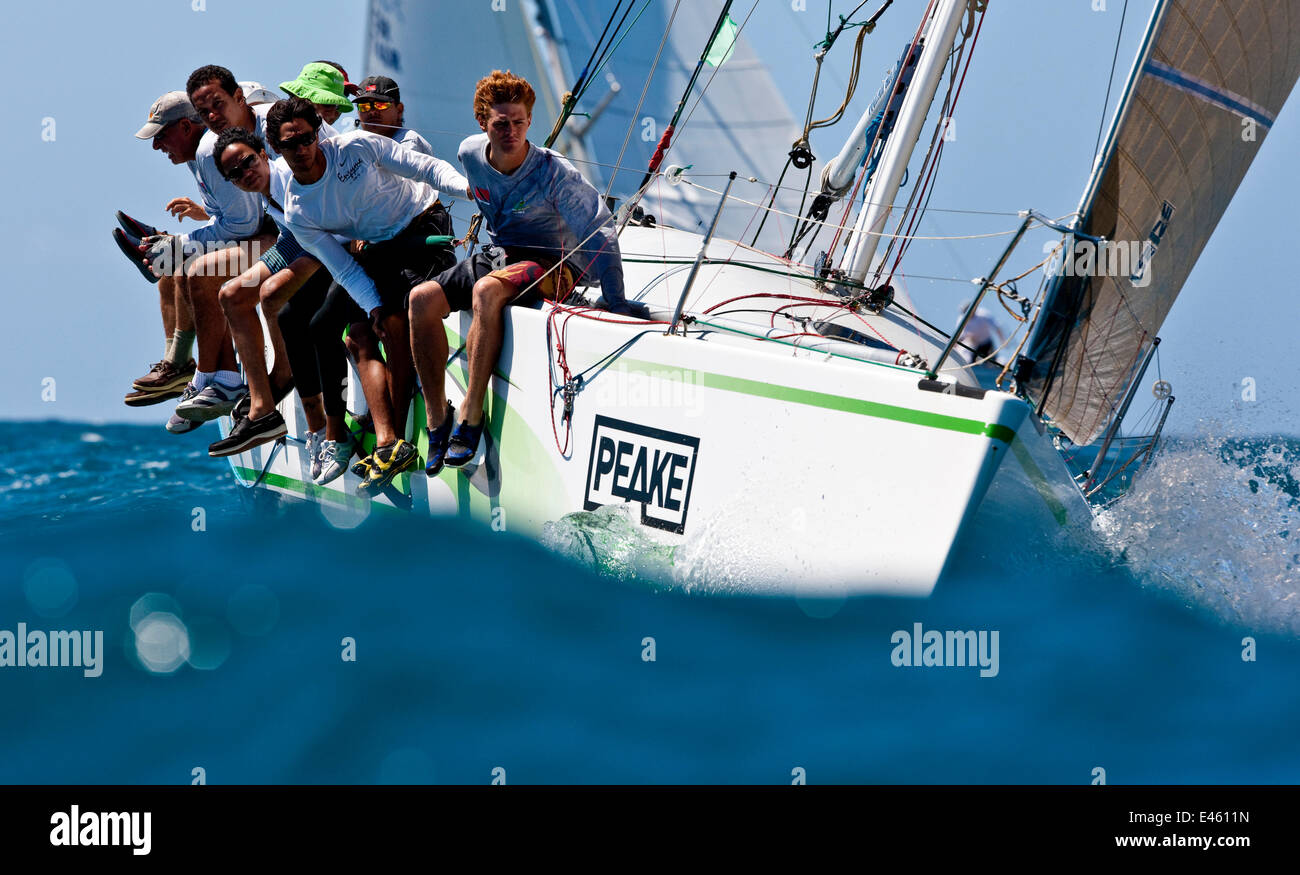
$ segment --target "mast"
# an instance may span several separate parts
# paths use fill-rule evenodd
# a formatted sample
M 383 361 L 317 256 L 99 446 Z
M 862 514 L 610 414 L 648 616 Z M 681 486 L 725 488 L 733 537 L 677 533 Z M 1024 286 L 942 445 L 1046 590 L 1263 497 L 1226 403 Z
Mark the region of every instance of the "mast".
M 564 95 L 571 77 L 566 67 L 567 55 L 561 50 L 559 35 L 555 32 L 558 24 L 549 0 L 522 0 L 523 7 L 530 23 L 531 36 L 539 56 L 538 67 L 545 75 L 549 89 L 557 105 L 562 107 Z M 590 166 L 591 156 L 581 133 L 571 133 L 555 144 L 555 148 L 583 165 L 584 169 Z M 557 115 L 563 110 L 556 110 Z
M 969 0 L 941 0 L 926 29 L 920 58 L 889 143 L 886 147 L 867 194 L 867 201 L 860 213 L 846 247 L 846 274 L 850 280 L 861 284 L 865 279 L 903 178 L 934 98 L 960 24 L 967 11 Z

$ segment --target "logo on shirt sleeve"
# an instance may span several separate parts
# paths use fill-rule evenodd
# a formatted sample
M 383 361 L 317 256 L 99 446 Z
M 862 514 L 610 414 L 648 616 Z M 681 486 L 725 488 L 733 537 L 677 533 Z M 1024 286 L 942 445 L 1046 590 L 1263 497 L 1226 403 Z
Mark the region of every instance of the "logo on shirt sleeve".
M 477 187 L 474 189 L 475 199 L 486 203 L 490 203 L 489 191 L 485 188 L 481 187 Z

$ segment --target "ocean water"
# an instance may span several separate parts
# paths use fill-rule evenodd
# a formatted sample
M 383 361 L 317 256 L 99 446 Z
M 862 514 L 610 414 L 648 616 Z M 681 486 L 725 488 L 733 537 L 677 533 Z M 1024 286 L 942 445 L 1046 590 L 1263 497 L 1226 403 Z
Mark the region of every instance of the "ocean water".
M 275 783 L 792 783 L 1091 783 L 1103 769 L 1107 783 L 1300 783 L 1300 534 L 1300 438 L 1232 439 L 1205 433 L 1167 443 L 1133 491 L 1083 533 L 1050 533 L 1027 527 L 1017 508 L 987 502 L 931 599 L 864 598 L 811 601 L 745 592 L 745 545 L 697 542 L 676 561 L 631 536 L 616 512 L 558 520 L 542 544 L 468 523 L 377 512 L 351 529 L 314 507 L 245 493 L 205 450 L 212 428 L 176 438 L 155 427 L 0 422 L 0 630 L 102 630 L 103 650 L 97 677 L 75 667 L 0 666 L 0 782 L 85 783 Z M 895 634 L 922 629 L 997 632 L 997 668 L 894 666 Z

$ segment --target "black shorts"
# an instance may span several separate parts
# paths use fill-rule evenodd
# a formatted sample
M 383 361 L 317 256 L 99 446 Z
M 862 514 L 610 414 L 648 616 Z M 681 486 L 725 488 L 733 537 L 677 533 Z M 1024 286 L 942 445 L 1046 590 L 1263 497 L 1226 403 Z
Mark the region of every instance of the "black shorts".
M 433 278 L 442 289 L 451 311 L 472 310 L 472 291 L 476 282 L 486 276 L 494 276 L 514 286 L 525 294 L 511 302 L 516 305 L 532 305 L 542 298 L 554 301 L 563 301 L 575 287 L 574 275 L 568 264 L 553 270 L 559 259 L 547 251 L 510 247 L 487 246 Z M 504 264 L 500 263 L 503 252 Z
M 417 217 L 398 235 L 388 240 L 370 244 L 353 257 L 374 283 L 385 311 L 404 311 L 410 289 L 455 263 L 454 249 L 450 245 L 440 246 L 428 245 L 425 241 L 429 235 L 453 235 L 451 216 L 440 202 L 436 202 Z M 356 305 L 356 312 L 362 315 L 352 321 L 364 321 L 369 317 Z

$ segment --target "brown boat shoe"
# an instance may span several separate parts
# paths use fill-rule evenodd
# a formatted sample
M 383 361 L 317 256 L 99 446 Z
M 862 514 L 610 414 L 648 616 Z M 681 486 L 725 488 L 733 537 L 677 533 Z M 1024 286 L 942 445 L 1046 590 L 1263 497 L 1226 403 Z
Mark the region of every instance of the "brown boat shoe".
M 150 372 L 146 375 L 133 381 L 132 385 L 135 390 L 150 392 L 164 392 L 172 390 L 183 390 L 184 386 L 191 380 L 195 372 L 196 362 L 191 358 L 184 366 L 178 367 L 167 361 L 160 361 L 152 365 Z

